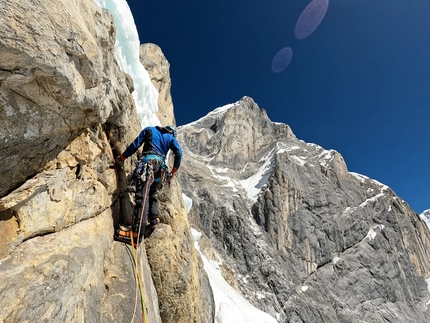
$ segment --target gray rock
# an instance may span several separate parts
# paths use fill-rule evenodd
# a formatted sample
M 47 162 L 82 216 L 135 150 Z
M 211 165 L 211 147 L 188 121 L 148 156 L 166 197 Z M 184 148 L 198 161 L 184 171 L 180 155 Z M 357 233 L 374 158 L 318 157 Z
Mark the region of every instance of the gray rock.
M 217 109 L 199 120 L 179 129 L 178 136 L 184 147 L 184 160 L 179 179 L 185 194 L 193 200 L 194 224 L 204 231 L 235 277 L 237 288 L 254 305 L 275 317 L 281 322 L 383 322 L 396 318 L 396 322 L 426 322 L 429 294 L 426 281 L 430 276 L 430 233 L 427 227 L 405 202 L 386 186 L 364 176 L 348 172 L 345 162 L 338 152 L 325 150 L 317 145 L 298 140 L 287 125 L 271 122 L 265 113 L 250 98 L 246 97 L 233 105 Z

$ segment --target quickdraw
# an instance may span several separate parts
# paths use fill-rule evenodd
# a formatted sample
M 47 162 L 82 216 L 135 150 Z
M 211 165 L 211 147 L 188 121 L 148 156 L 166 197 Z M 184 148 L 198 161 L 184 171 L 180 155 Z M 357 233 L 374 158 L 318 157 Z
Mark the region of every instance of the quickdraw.
M 149 175 L 153 170 L 149 168 L 153 166 L 152 165 L 151 160 L 155 159 L 161 161 L 161 175 L 160 179 L 163 183 L 167 182 L 169 175 L 169 170 L 167 165 L 165 161 L 165 157 L 160 155 L 154 154 L 147 154 L 142 157 L 137 163 L 136 170 L 133 177 L 136 181 L 140 176 L 141 182 L 145 182 Z M 153 177 L 153 181 L 157 181 Z

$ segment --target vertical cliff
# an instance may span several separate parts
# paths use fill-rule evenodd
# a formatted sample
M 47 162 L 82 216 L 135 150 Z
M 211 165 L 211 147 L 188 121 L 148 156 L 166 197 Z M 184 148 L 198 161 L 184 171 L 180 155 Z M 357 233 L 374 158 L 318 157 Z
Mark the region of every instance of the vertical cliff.
M 127 222 L 131 217 L 133 196 L 126 187 L 137 157 L 129 158 L 122 168 L 115 165 L 114 156 L 123 150 L 139 133 L 140 125 L 132 95 L 134 88 L 132 78 L 119 69 L 114 53 L 116 27 L 111 13 L 99 7 L 91 0 L 64 0 L 52 2 L 24 0 L 0 3 L 0 10 L 4 13 L 0 18 L 0 149 L 1 153 L 0 222 L 0 292 L 1 303 L 0 322 L 44 321 L 48 322 L 140 322 L 142 318 L 130 246 L 113 241 L 113 231 L 119 222 Z M 194 249 L 179 186 L 175 183 L 162 192 L 162 224 L 147 241 L 147 250 L 142 246 L 138 251 L 138 266 L 143 283 L 147 322 L 206 322 L 211 320 L 210 298 L 202 296 L 209 287 Z M 173 111 L 166 111 L 173 117 Z
M 173 103 L 171 92 L 170 64 L 164 55 L 160 47 L 155 44 L 149 43 L 140 45 L 140 59 L 143 65 L 150 75 L 152 83 L 159 93 L 158 102 L 159 111 L 157 112 L 157 116 L 160 121 L 161 125 L 176 125 L 174 114 Z
M 283 322 L 427 322 L 430 297 L 426 280 L 430 279 L 430 233 L 428 227 L 410 207 L 388 187 L 362 175 L 349 172 L 340 153 L 298 140 L 287 125 L 271 122 L 266 113 L 248 96 L 235 103 L 216 109 L 204 117 L 179 129 L 178 136 L 184 144 L 184 166 L 179 178 L 185 194 L 193 200 L 193 223 L 208 237 L 222 260 L 224 277 L 256 306 Z

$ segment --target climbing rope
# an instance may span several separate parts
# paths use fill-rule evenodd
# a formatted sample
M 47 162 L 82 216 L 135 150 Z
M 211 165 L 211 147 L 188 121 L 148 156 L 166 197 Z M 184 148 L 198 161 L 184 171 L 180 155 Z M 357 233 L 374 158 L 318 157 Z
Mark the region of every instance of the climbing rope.
M 136 281 L 135 296 L 135 303 L 134 310 L 131 322 L 132 323 L 136 314 L 137 310 L 137 306 L 138 290 L 141 296 L 142 316 L 142 323 L 146 323 L 146 310 L 144 298 L 143 284 L 139 269 L 138 260 L 138 252 L 137 248 L 140 246 L 139 239 L 141 233 L 143 217 L 144 212 L 150 187 L 154 181 L 153 169 L 150 161 L 149 166 L 150 173 L 146 180 L 145 191 L 143 198 L 142 205 L 140 213 L 140 218 L 138 227 L 138 231 L 137 240 L 138 244 L 136 248 L 134 241 L 133 234 L 131 237 L 132 252 L 133 260 L 135 264 L 135 277 Z M 132 220 L 132 229 L 134 224 Z M 131 228 L 131 235 L 133 231 Z

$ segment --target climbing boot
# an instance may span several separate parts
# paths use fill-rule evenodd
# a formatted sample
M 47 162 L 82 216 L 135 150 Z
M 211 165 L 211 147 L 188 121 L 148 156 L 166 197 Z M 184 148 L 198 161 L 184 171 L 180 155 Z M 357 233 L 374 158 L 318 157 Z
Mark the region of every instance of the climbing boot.
M 130 230 L 128 231 L 119 229 L 115 231 L 115 238 L 120 241 L 128 244 L 133 245 L 136 247 L 139 247 L 139 245 L 142 239 L 142 237 L 139 237 L 137 233 Z
M 150 224 L 151 229 L 153 229 L 157 228 L 160 222 L 160 219 L 157 217 L 153 219 L 151 219 Z

